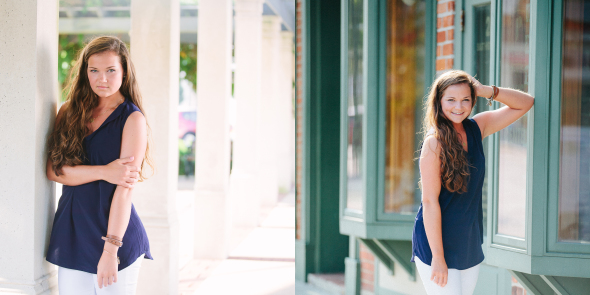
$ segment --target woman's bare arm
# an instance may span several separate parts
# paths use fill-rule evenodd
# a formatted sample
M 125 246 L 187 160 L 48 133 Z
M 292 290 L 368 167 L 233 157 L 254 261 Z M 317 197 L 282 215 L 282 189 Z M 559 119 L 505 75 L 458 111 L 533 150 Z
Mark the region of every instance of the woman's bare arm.
M 62 173 L 58 177 L 52 167 L 52 159 L 47 158 L 46 173 L 48 179 L 65 185 L 74 186 L 85 184 L 95 181 L 102 180 L 118 185 L 128 187 L 132 187 L 137 180 L 139 168 L 128 164 L 133 159 L 119 159 L 112 162 L 107 165 L 90 165 L 62 166 Z M 56 118 L 55 126 L 56 128 L 64 113 L 68 105 L 68 101 L 61 106 Z
M 534 103 L 534 97 L 527 93 L 514 89 L 498 87 L 499 91 L 495 100 L 504 104 L 505 106 L 496 110 L 483 112 L 476 115 L 473 118 L 479 125 L 482 135 L 482 139 L 505 128 L 520 118 L 530 110 Z M 476 87 L 476 95 L 482 97 L 491 97 L 493 93 L 493 87 L 483 85 L 472 77 L 472 81 L 476 81 L 474 86 Z
M 440 146 L 437 139 L 433 136 L 428 136 L 425 140 L 422 148 L 419 165 L 422 183 L 422 196 L 423 216 L 425 231 L 432 254 L 432 275 L 430 279 L 443 288 L 447 282 L 448 271 L 444 255 L 442 239 L 441 212 L 439 198 L 441 186 L 440 163 Z
M 125 124 L 123 131 L 120 157 L 134 157 L 134 160 L 129 164 L 140 167 L 144 157 L 147 146 L 147 135 L 146 120 L 142 113 L 138 112 L 134 112 L 128 118 Z M 123 238 L 129 223 L 131 209 L 133 188 L 128 188 L 121 186 L 117 186 L 112 200 L 109 217 L 107 234 Z M 107 284 L 108 278 L 114 276 L 116 282 L 117 271 L 116 264 L 108 254 L 103 252 L 103 256 L 99 262 L 97 277 L 99 287 Z M 116 255 L 118 247 L 110 243 L 105 241 L 104 249 L 107 251 Z
M 132 160 L 132 158 L 128 158 L 124 159 L 118 159 L 106 165 L 84 165 L 68 166 L 64 165 L 62 168 L 62 173 L 58 177 L 53 170 L 51 158 L 47 160 L 47 175 L 48 179 L 69 186 L 76 186 L 100 180 L 104 180 L 113 184 L 130 188 L 133 186 L 137 179 L 139 168 L 129 164 Z

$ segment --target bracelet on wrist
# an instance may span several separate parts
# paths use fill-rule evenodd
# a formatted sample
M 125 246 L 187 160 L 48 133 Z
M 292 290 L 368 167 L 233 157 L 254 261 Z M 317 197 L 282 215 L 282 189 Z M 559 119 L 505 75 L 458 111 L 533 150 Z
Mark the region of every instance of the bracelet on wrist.
M 101 239 L 106 241 L 118 247 L 122 247 L 123 244 L 122 239 L 116 236 L 111 235 L 107 235 L 107 237 L 104 237 L 104 235 Z
M 492 106 L 492 101 L 494 101 L 499 92 L 499 88 L 494 85 L 491 85 L 493 91 L 492 95 L 488 98 L 486 98 L 488 107 L 489 106 Z
M 111 253 L 105 249 L 103 249 L 103 251 L 116 258 L 117 259 L 117 263 L 120 264 L 120 260 L 118 256 L 117 256 L 112 253 Z

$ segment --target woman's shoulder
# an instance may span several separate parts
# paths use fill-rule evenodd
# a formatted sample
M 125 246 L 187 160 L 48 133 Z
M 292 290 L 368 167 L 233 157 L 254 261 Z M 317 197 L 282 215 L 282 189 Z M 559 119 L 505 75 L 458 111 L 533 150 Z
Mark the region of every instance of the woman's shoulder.
M 137 111 L 143 114 L 143 113 L 141 110 L 131 99 L 127 98 L 125 101 L 124 111 L 126 115 L 127 116 L 128 116 Z

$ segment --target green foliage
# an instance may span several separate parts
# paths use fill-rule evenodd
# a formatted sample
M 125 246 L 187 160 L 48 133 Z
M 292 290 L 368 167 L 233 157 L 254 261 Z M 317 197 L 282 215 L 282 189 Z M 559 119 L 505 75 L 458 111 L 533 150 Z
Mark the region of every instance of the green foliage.
M 79 52 L 84 46 L 84 35 L 80 34 L 81 35 L 59 35 L 58 60 L 58 80 L 60 85 L 61 93 L 61 100 L 62 102 L 66 100 L 64 88 L 71 70 L 75 63 Z
M 195 161 L 194 142 L 192 146 L 187 146 L 183 139 L 178 139 L 179 155 L 179 168 L 178 175 L 194 175 Z
M 193 85 L 193 89 L 196 90 L 197 58 L 197 44 L 185 44 L 181 43 L 180 46 L 180 76 L 179 74 L 180 79 L 184 79 L 190 81 Z
M 82 7 L 86 8 L 91 7 L 110 7 L 114 6 L 118 7 L 125 6 L 130 6 L 130 0 L 59 0 L 59 7 Z

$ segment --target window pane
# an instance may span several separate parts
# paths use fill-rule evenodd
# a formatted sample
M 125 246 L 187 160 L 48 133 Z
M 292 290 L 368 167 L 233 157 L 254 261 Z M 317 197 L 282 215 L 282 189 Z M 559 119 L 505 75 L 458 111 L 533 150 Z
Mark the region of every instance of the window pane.
M 362 141 L 363 91 L 364 87 L 363 82 L 363 0 L 350 0 L 348 10 L 348 114 L 348 126 L 347 163 L 347 173 L 348 177 L 347 188 L 347 208 L 358 210 L 363 210 L 362 200 L 363 192 L 363 172 Z
M 579 241 L 590 242 L 590 40 L 588 36 L 590 25 L 590 1 L 580 1 L 566 0 L 564 8 L 564 28 L 563 35 L 561 121 L 560 176 L 559 207 L 559 240 L 566 241 Z
M 474 37 L 475 67 L 475 76 L 483 85 L 490 85 L 489 75 L 490 69 L 490 37 L 491 11 L 490 4 L 486 5 L 474 7 Z M 482 195 L 483 224 L 484 236 L 487 236 L 487 190 L 488 174 L 485 174 Z M 476 104 L 475 111 L 477 113 L 487 111 L 487 106 L 484 102 L 480 102 Z M 486 156 L 486 167 L 488 167 L 487 152 L 488 138 L 483 140 L 484 152 Z
M 415 152 L 418 147 L 415 144 L 416 133 L 420 130 L 422 99 L 424 92 L 424 69 L 425 49 L 424 45 L 425 23 L 425 0 L 413 1 L 392 0 L 388 2 L 387 45 L 387 68 L 386 135 L 386 154 L 384 207 L 386 213 L 407 213 L 416 212 L 420 204 L 420 194 L 416 193 L 417 181 L 415 175 L 417 166 L 413 160 L 416 156 Z
M 525 238 L 526 187 L 527 165 L 527 150 L 528 146 L 527 137 L 528 114 L 499 132 L 500 141 L 499 152 L 499 170 L 498 233 L 521 238 Z M 529 36 L 530 4 L 529 0 L 504 0 L 502 6 L 502 31 L 501 54 L 501 86 L 513 88 L 528 92 L 529 62 Z

